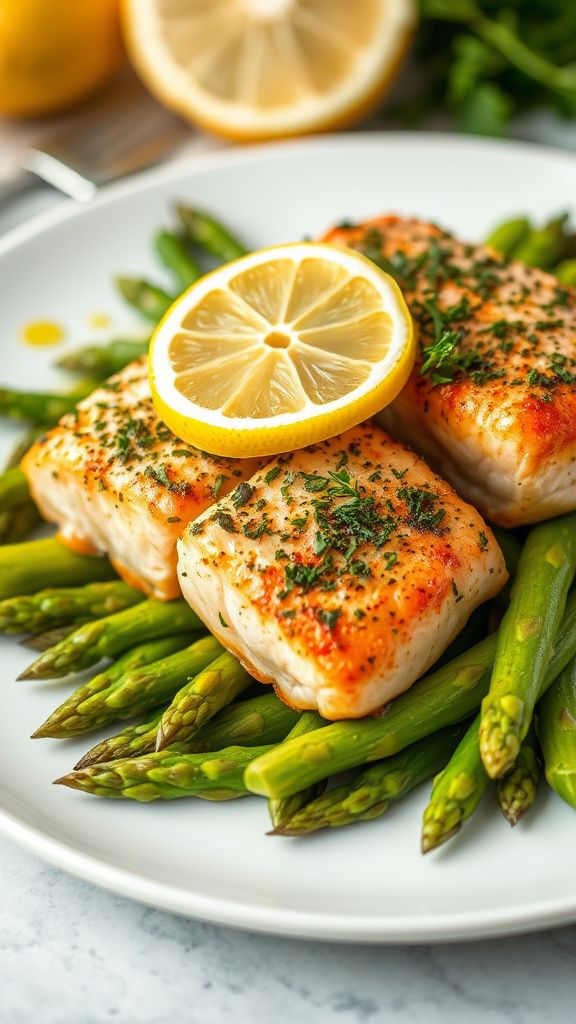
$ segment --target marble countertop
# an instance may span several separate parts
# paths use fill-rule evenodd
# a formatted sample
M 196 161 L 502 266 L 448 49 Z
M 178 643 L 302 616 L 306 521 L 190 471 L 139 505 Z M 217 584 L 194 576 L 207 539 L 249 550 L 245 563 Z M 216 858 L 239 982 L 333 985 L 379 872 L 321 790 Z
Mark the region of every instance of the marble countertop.
M 37 1017 L 44 1024 L 102 1024 L 115 1021 L 148 1024 L 219 1024 L 233 1017 L 236 1024 L 293 1024 L 430 1024 L 455 1021 L 471 1024 L 537 1024 L 546 1018 L 557 1024 L 573 1024 L 576 989 L 576 927 L 496 941 L 431 946 L 399 947 L 348 946 L 275 939 L 236 932 L 151 909 L 98 889 L 47 865 L 5 839 L 0 842 L 0 1024 L 27 1024 Z M 517 131 L 524 137 L 576 148 L 576 129 L 562 123 L 534 117 Z M 0 233 L 54 202 L 54 192 L 38 189 L 17 207 L 0 211 Z M 205 148 L 206 141 L 198 138 L 193 148 Z M 0 133 L 0 146 L 13 142 Z
M 10 1024 L 29 1024 L 35 1017 L 45 1024 L 100 1024 L 117 1021 L 144 1024 L 219 1024 L 232 1019 L 238 1024 L 319 1024 L 433 1024 L 456 1021 L 466 1024 L 538 1024 L 547 1018 L 554 1024 L 573 1023 L 576 982 L 576 926 L 521 938 L 449 945 L 404 947 L 344 946 L 276 939 L 227 930 L 147 908 L 95 888 L 49 866 L 4 840 L 0 842 L 0 1021 Z

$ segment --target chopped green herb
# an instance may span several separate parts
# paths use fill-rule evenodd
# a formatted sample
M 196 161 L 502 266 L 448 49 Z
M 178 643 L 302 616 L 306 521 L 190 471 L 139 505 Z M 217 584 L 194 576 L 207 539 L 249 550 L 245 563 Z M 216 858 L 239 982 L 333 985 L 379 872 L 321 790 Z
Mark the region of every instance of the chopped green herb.
M 291 494 L 290 488 L 294 482 L 295 476 L 292 471 L 287 471 L 285 475 L 285 480 L 280 489 L 282 495 L 287 505 L 288 504 L 292 504 L 294 499 Z
M 291 524 L 297 528 L 301 529 L 305 527 L 307 523 L 308 519 L 308 512 L 304 516 L 300 516 L 295 518 L 291 520 Z
M 216 478 L 213 488 L 213 495 L 216 500 L 219 495 L 221 489 L 225 481 L 229 478 L 224 474 L 219 474 Z
M 219 510 L 214 514 L 214 519 L 220 528 L 230 533 L 236 533 L 237 530 L 231 515 L 223 511 Z
M 265 474 L 264 478 L 265 484 L 271 484 L 278 476 L 280 474 L 281 468 L 279 465 L 276 465 Z
M 424 529 L 434 532 L 438 532 L 442 521 L 445 515 L 445 510 L 434 508 L 438 499 L 438 495 L 425 488 L 420 488 L 413 486 L 406 486 L 398 489 L 397 494 L 398 498 L 406 503 L 407 509 L 407 521 L 413 526 L 419 529 Z
M 242 526 L 242 533 L 247 537 L 251 539 L 258 539 L 266 534 L 270 535 L 272 532 L 271 526 L 268 521 L 268 517 L 266 512 L 259 523 L 252 522 Z
M 232 493 L 231 498 L 232 502 L 236 508 L 240 508 L 250 502 L 254 492 L 254 488 L 247 482 L 243 482 L 239 483 Z
M 304 480 L 304 486 L 307 492 L 315 493 L 326 489 L 329 483 L 329 480 L 316 474 L 309 474 L 301 471 L 300 475 Z
M 326 556 L 320 564 L 314 565 L 308 565 L 299 562 L 295 562 L 285 567 L 285 586 L 284 591 L 280 594 L 281 599 L 297 586 L 301 587 L 304 592 L 310 590 L 322 577 L 325 572 L 332 567 L 332 561 L 330 556 Z
M 330 545 L 330 538 L 325 534 L 321 532 L 317 532 L 314 539 L 313 550 L 316 555 L 321 555 L 327 550 Z
M 320 622 L 331 630 L 335 628 L 336 624 L 342 613 L 340 609 L 332 609 L 328 610 L 324 609 L 318 609 L 316 613 L 317 617 Z

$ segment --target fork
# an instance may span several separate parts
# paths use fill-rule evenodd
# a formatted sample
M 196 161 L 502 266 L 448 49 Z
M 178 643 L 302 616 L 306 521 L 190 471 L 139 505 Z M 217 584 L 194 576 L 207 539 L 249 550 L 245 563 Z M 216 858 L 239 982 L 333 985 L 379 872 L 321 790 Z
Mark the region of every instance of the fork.
M 120 89 L 112 86 L 74 116 L 64 128 L 21 152 L 18 158 L 20 173 L 0 185 L 0 207 L 39 184 L 39 179 L 78 201 L 84 202 L 92 198 L 99 186 L 134 172 L 160 160 L 190 137 L 190 128 L 159 105 L 136 79 L 131 76 L 126 78 Z

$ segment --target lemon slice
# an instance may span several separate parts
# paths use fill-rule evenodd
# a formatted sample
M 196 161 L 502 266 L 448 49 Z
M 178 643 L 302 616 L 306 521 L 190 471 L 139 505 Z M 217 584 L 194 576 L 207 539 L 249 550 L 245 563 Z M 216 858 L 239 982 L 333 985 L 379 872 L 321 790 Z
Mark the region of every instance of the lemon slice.
M 301 243 L 262 250 L 223 266 L 196 283 L 174 303 L 154 333 L 150 355 L 150 376 L 152 391 L 159 414 L 177 436 L 210 453 L 232 457 L 265 456 L 296 449 L 330 437 L 375 414 L 394 399 L 406 381 L 414 363 L 415 351 L 411 316 L 396 282 L 359 253 L 325 244 Z
M 169 106 L 215 133 L 237 139 L 269 138 L 336 128 L 351 123 L 378 102 L 404 55 L 416 18 L 416 0 L 124 0 L 125 33 L 132 61 L 152 91 Z

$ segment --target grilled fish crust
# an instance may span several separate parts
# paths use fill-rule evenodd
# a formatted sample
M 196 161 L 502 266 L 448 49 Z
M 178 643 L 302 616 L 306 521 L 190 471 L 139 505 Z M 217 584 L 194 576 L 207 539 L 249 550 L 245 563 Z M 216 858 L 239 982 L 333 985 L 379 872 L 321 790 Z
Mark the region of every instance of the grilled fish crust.
M 21 463 L 34 497 L 44 518 L 58 525 L 62 541 L 77 550 L 108 555 L 122 578 L 156 598 L 167 600 L 181 596 L 176 571 L 176 542 L 185 524 L 201 513 L 218 498 L 254 472 L 259 463 L 255 460 L 235 460 L 212 457 L 178 440 L 155 414 L 149 386 L 146 357 L 130 365 L 83 401 L 55 427 L 34 444 Z
M 478 512 L 467 504 L 417 456 L 370 422 L 315 446 L 278 458 L 187 527 L 178 545 L 181 592 L 223 644 L 260 680 L 274 684 L 281 697 L 296 708 L 317 708 L 329 719 L 360 717 L 373 712 L 406 689 L 437 659 L 477 605 L 497 593 L 508 577 L 500 550 Z
M 432 465 L 492 521 L 507 527 L 539 521 L 576 508 L 576 289 L 561 287 L 555 277 L 515 261 L 505 261 L 489 248 L 464 244 L 430 223 L 386 215 L 353 227 L 335 228 L 323 240 L 351 246 L 366 253 L 395 276 L 404 291 L 419 332 L 421 350 L 414 372 L 398 398 L 378 417 L 383 426 L 421 452 Z M 460 334 L 452 356 L 423 376 L 424 347 L 435 341 L 433 306 L 443 314 L 443 326 Z

